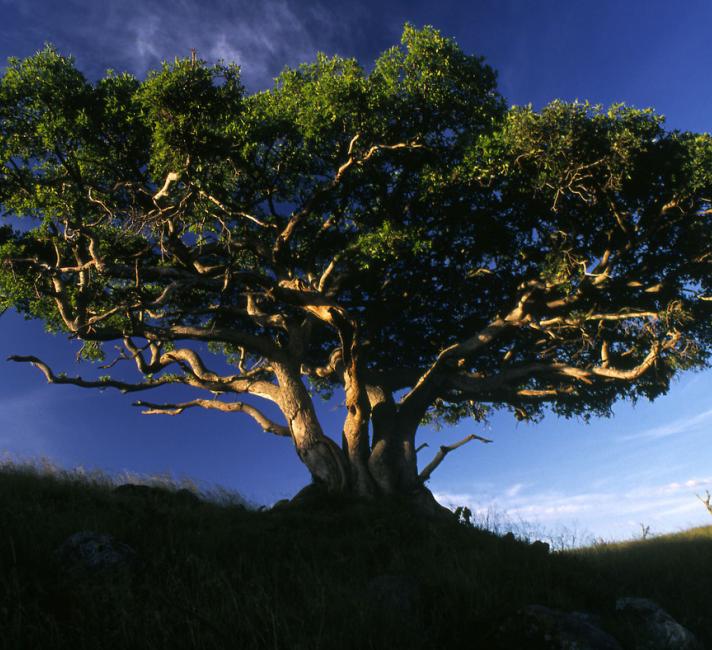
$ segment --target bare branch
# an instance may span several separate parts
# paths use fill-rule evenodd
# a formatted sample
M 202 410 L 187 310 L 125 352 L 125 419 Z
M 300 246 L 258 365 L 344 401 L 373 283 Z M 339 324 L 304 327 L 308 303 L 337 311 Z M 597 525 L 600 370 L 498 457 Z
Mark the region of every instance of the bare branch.
M 228 216 L 237 216 L 248 220 L 263 228 L 269 229 L 278 227 L 274 224 L 269 224 L 262 221 L 254 216 L 242 211 L 233 211 L 228 208 L 214 196 L 208 194 L 202 190 L 198 193 L 215 205 Z
M 188 339 L 232 343 L 260 356 L 270 359 L 279 358 L 279 350 L 272 340 L 263 336 L 249 334 L 232 329 L 214 326 L 207 328 L 185 325 L 175 325 L 165 328 L 143 325 L 144 332 L 152 335 L 161 340 L 169 340 Z
M 574 319 L 563 317 L 556 317 L 540 320 L 537 324 L 544 328 L 559 324 L 570 325 L 578 325 L 583 321 L 612 321 L 629 320 L 643 318 L 649 318 L 655 320 L 659 318 L 658 313 L 653 311 L 625 311 L 618 313 L 591 313 L 580 319 Z
M 124 393 L 140 391 L 154 388 L 171 383 L 187 383 L 182 380 L 174 377 L 164 377 L 137 383 L 130 383 L 110 379 L 97 381 L 89 380 L 85 380 L 80 377 L 68 377 L 61 375 L 56 375 L 47 364 L 36 357 L 32 356 L 24 356 L 14 355 L 8 357 L 8 361 L 23 363 L 30 363 L 40 370 L 44 375 L 49 383 L 58 384 L 68 384 L 86 388 L 106 388 L 108 387 L 117 389 Z
M 442 462 L 448 453 L 449 453 L 473 440 L 478 440 L 484 443 L 492 443 L 492 440 L 474 434 L 470 434 L 461 440 L 451 445 L 442 445 L 433 460 L 420 472 L 419 477 L 420 481 L 424 483 L 429 479 L 432 473 Z
M 531 289 L 520 296 L 515 307 L 503 318 L 497 318 L 475 335 L 463 341 L 452 345 L 442 350 L 435 361 L 426 372 L 422 375 L 414 386 L 401 400 L 401 407 L 407 407 L 411 404 L 427 401 L 427 392 L 435 381 L 435 377 L 442 368 L 453 361 L 457 362 L 473 354 L 493 341 L 509 327 L 516 327 L 526 322 L 525 307 L 532 293 Z
M 489 376 L 485 376 L 462 372 L 448 376 L 448 384 L 459 391 L 463 397 L 482 399 L 515 395 L 522 397 L 553 397 L 572 393 L 572 385 L 554 386 L 544 389 L 518 389 L 516 385 L 524 379 L 547 375 L 557 377 L 561 380 L 571 382 L 579 381 L 590 386 L 598 379 L 605 381 L 631 381 L 639 378 L 653 366 L 662 351 L 674 348 L 680 338 L 680 334 L 672 331 L 664 343 L 655 342 L 646 356 L 638 365 L 625 370 L 604 365 L 589 367 L 578 367 L 555 361 L 549 363 L 535 362 L 522 364 Z
M 332 350 L 328 361 L 324 366 L 316 367 L 309 366 L 302 364 L 300 371 L 303 375 L 322 378 L 335 376 L 340 377 L 344 371 L 341 348 L 339 347 Z
M 132 405 L 147 408 L 142 414 L 151 415 L 159 414 L 170 415 L 179 415 L 186 409 L 196 407 L 219 410 L 223 412 L 242 412 L 252 417 L 260 426 L 266 432 L 285 437 L 291 436 L 288 426 L 278 424 L 266 417 L 260 410 L 253 406 L 242 402 L 225 402 L 213 399 L 196 399 L 187 402 L 170 404 L 158 404 L 142 401 L 135 401 Z
M 170 172 L 166 177 L 163 187 L 153 196 L 153 200 L 157 201 L 161 198 L 168 195 L 171 184 L 178 181 L 180 177 L 178 173 L 174 172 Z
M 287 224 L 278 237 L 274 245 L 273 251 L 276 256 L 290 240 L 294 232 L 303 219 L 310 213 L 320 198 L 337 186 L 341 181 L 348 169 L 365 163 L 379 151 L 422 148 L 424 146 L 416 142 L 403 142 L 391 145 L 373 145 L 361 156 L 353 156 L 353 147 L 360 136 L 358 134 L 351 139 L 348 150 L 348 159 L 340 166 L 332 179 L 317 189 L 298 211 L 292 213 Z
M 696 495 L 699 500 L 703 503 L 710 514 L 712 514 L 712 496 L 708 490 L 705 491 L 706 496 L 707 497 L 703 499 L 700 495 Z
M 201 388 L 226 392 L 241 393 L 245 392 L 277 402 L 279 397 L 279 390 L 277 386 L 261 378 L 261 374 L 265 369 L 261 367 L 234 375 L 222 376 L 208 369 L 199 354 L 193 350 L 186 348 L 175 349 L 158 356 L 159 348 L 154 344 L 148 344 L 152 349 L 152 361 L 147 365 L 141 351 L 130 339 L 124 338 L 124 344 L 135 360 L 139 371 L 145 374 L 158 372 L 174 363 L 196 380 L 186 379 L 185 383 Z

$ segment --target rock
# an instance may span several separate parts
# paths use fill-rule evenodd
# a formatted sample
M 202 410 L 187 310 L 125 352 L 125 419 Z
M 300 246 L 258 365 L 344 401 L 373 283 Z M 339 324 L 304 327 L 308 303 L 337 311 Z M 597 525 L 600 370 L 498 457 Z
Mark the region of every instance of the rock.
M 80 531 L 67 538 L 54 553 L 67 568 L 72 569 L 83 567 L 92 570 L 98 570 L 110 568 L 115 568 L 131 564 L 136 557 L 136 552 L 129 546 L 115 540 L 111 535 L 89 531 Z
M 640 630 L 635 648 L 642 650 L 698 650 L 701 646 L 695 636 L 686 628 L 679 623 L 656 603 L 648 599 L 636 597 L 621 597 L 616 602 L 616 610 L 624 616 L 629 627 Z
M 575 612 L 565 612 L 538 605 L 529 605 L 521 610 L 500 627 L 497 637 L 499 647 L 524 649 L 533 648 L 544 650 L 622 650 L 618 641 L 602 629 L 596 617 L 587 613 Z
M 421 587 L 413 577 L 402 575 L 379 575 L 370 580 L 367 586 L 367 595 L 370 607 L 377 611 L 383 612 L 388 616 L 395 616 L 399 618 L 416 619 L 421 603 Z
M 328 499 L 328 492 L 322 485 L 315 483 L 310 483 L 300 490 L 290 499 L 289 507 L 305 507 L 322 506 Z
M 134 497 L 149 500 L 160 500 L 167 501 L 172 500 L 174 503 L 182 505 L 196 505 L 202 502 L 200 498 L 188 489 L 184 488 L 174 491 L 158 487 L 139 484 L 123 484 L 114 488 L 113 492 L 123 496 Z
M 535 540 L 531 545 L 531 550 L 537 554 L 542 555 L 548 555 L 550 551 L 550 545 L 547 543 L 539 540 Z

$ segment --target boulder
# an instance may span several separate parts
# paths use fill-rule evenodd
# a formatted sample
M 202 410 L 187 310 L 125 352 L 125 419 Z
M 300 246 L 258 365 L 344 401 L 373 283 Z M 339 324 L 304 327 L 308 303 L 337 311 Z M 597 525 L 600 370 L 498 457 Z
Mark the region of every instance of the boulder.
M 635 631 L 635 650 L 698 650 L 701 646 L 695 636 L 658 605 L 649 599 L 636 597 L 621 597 L 616 602 L 616 609 L 624 620 L 628 628 Z
M 171 501 L 180 505 L 197 505 L 202 502 L 197 495 L 188 489 L 184 488 L 174 491 L 159 487 L 139 484 L 123 484 L 114 488 L 113 492 L 119 495 L 138 498 L 146 500 L 161 500 L 165 502 Z
M 129 546 L 116 540 L 109 534 L 86 531 L 81 531 L 71 535 L 60 545 L 55 554 L 61 563 L 68 569 L 84 568 L 91 570 L 98 570 L 128 566 L 136 559 L 136 552 Z
M 536 554 L 545 556 L 550 553 L 550 546 L 548 543 L 538 540 L 534 540 L 536 541 L 532 542 L 530 547 L 532 551 Z
M 566 612 L 539 605 L 529 605 L 518 612 L 514 617 L 510 617 L 500 628 L 497 635 L 498 648 L 511 648 L 549 650 L 622 650 L 618 641 L 601 628 L 598 619 L 593 615 L 580 612 Z

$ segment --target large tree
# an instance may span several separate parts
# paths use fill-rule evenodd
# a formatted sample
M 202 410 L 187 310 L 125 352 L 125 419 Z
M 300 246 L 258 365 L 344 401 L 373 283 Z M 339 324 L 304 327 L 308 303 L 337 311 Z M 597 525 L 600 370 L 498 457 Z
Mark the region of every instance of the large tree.
M 195 400 L 171 403 L 135 402 L 151 414 L 176 414 L 193 407 L 241 413 L 255 419 L 264 430 L 290 439 L 315 480 L 330 490 L 368 495 L 428 495 L 425 481 L 450 448 L 445 448 L 418 474 L 415 436 L 422 422 L 482 419 L 490 409 L 510 409 L 518 419 L 540 418 L 545 409 L 567 416 L 606 415 L 617 399 L 653 398 L 665 393 L 678 370 L 703 367 L 710 357 L 712 292 L 712 137 L 667 130 L 654 111 L 555 102 L 541 110 L 505 107 L 492 69 L 431 28 L 405 27 L 401 43 L 384 53 L 367 72 L 354 60 L 318 55 L 314 62 L 283 71 L 270 91 L 246 94 L 236 67 L 189 58 L 165 65 L 142 80 L 113 72 L 93 84 L 66 58 L 50 47 L 25 60 L 10 60 L 0 85 L 0 207 L 9 223 L 0 232 L 0 305 L 43 320 L 49 328 L 84 342 L 82 355 L 97 362 L 118 343 L 122 351 L 103 366 L 129 361 L 141 373 L 134 383 L 111 376 L 93 380 L 56 373 L 35 356 L 11 357 L 38 366 L 50 382 L 138 393 L 175 383 L 195 388 Z M 343 389 L 345 407 L 340 447 L 322 428 L 314 400 Z M 282 416 L 275 421 L 258 400 L 275 404 Z

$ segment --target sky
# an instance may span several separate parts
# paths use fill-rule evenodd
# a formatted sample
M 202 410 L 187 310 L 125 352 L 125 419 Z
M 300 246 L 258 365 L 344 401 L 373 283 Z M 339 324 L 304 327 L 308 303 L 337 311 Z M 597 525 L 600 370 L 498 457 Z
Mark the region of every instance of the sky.
M 510 104 L 532 104 L 536 109 L 555 99 L 651 106 L 666 117 L 668 128 L 695 131 L 712 130 L 709 30 L 712 19 L 710 0 L 676 3 L 660 0 L 575 0 L 373 1 L 201 0 L 103 0 L 0 0 L 0 66 L 10 56 L 27 57 L 49 42 L 76 58 L 78 67 L 93 80 L 110 68 L 143 77 L 147 70 L 196 48 L 202 59 L 238 62 L 249 91 L 265 89 L 284 66 L 311 60 L 317 51 L 357 57 L 367 69 L 381 52 L 398 41 L 404 23 L 431 24 L 455 39 L 467 53 L 482 55 L 499 73 L 499 88 Z M 516 423 L 508 414 L 495 415 L 484 428 L 469 422 L 439 432 L 424 428 L 419 439 L 430 444 L 421 454 L 425 464 L 437 448 L 473 432 L 494 439 L 494 445 L 470 444 L 449 455 L 429 483 L 442 504 L 469 506 L 478 521 L 571 542 L 636 538 L 647 525 L 652 535 L 712 522 L 696 495 L 712 489 L 712 370 L 680 376 L 668 394 L 653 403 L 617 404 L 614 417 L 585 424 L 549 416 L 537 425 Z M 293 494 L 310 480 L 288 440 L 263 433 L 245 416 L 192 410 L 178 417 L 141 415 L 127 395 L 48 385 L 35 369 L 1 361 L 11 354 L 33 354 L 72 374 L 92 375 L 91 369 L 75 362 L 76 344 L 44 332 L 41 324 L 7 312 L 0 320 L 0 455 L 26 460 L 46 458 L 62 467 L 192 478 L 202 487 L 222 485 L 256 504 L 269 504 Z M 337 400 L 318 409 L 328 433 L 339 433 L 342 419 Z

